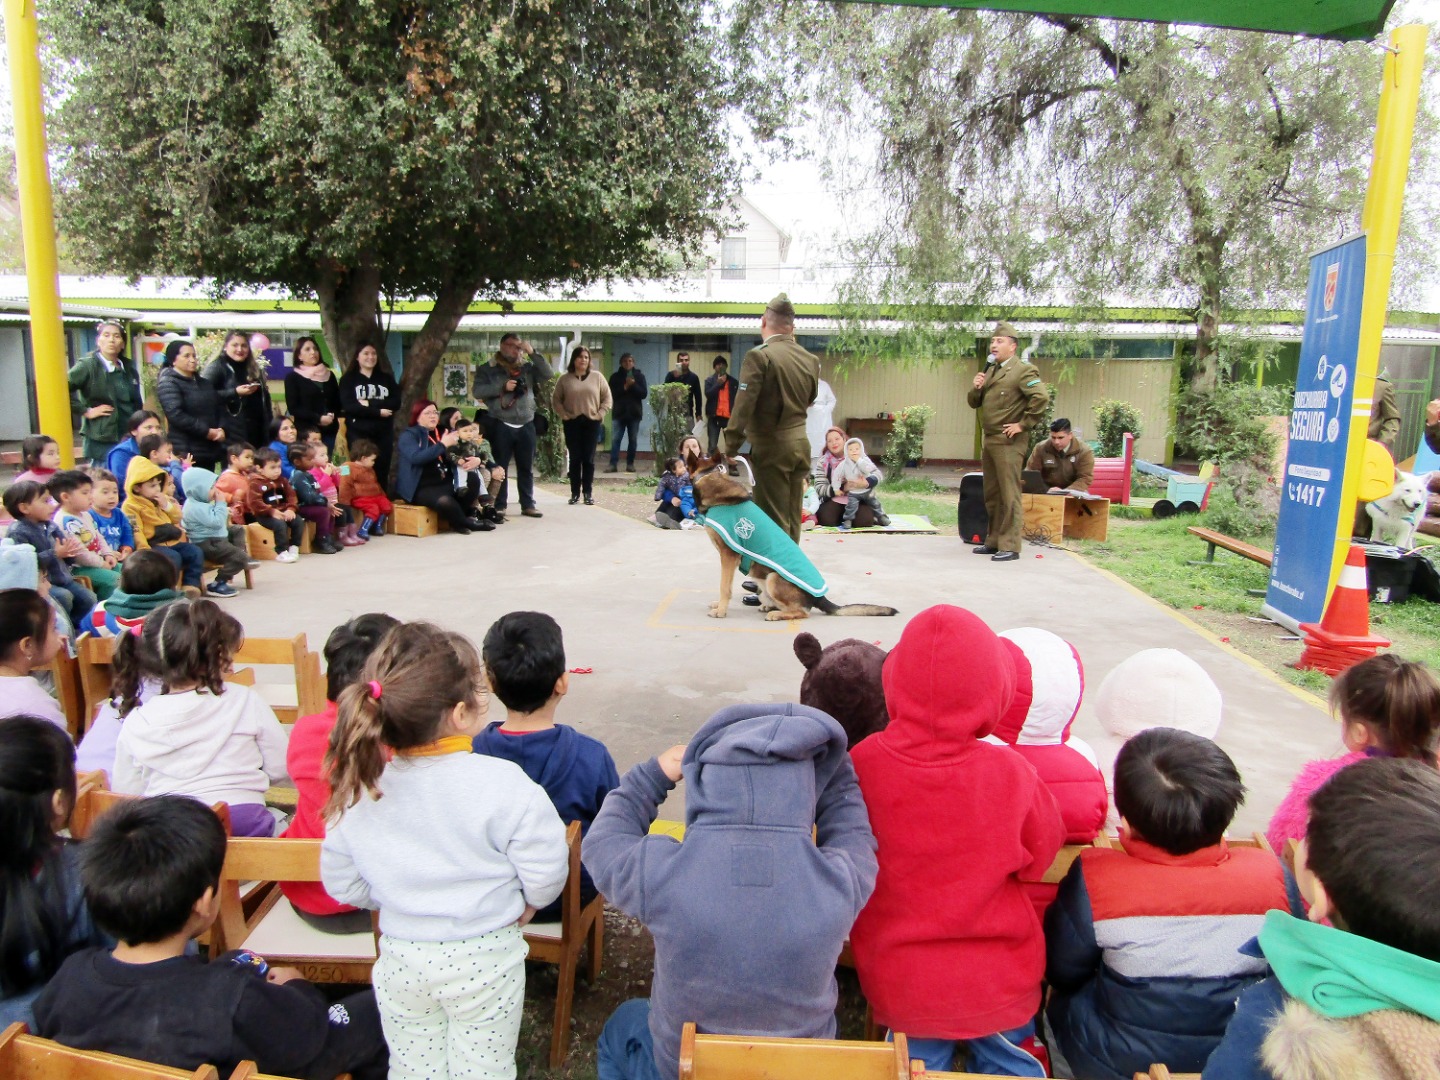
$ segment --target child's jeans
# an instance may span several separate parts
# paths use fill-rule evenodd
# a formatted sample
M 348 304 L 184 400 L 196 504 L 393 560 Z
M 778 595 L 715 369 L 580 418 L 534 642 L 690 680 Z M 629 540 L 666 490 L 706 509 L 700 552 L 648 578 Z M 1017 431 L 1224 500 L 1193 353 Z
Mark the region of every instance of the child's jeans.
M 871 492 L 853 492 L 848 495 L 845 509 L 842 516 L 843 523 L 852 523 L 861 504 L 867 505 L 878 515 L 883 512 L 879 499 Z
M 1027 1077 L 1044 1077 L 1048 1075 L 1046 1067 L 1028 1047 L 1035 1045 L 1036 1026 L 1033 1021 L 1019 1028 L 987 1036 L 964 1040 L 945 1040 L 908 1037 L 909 1058 L 923 1060 L 928 1072 L 950 1072 L 957 1052 L 967 1055 L 963 1064 L 966 1071 L 979 1074 Z
M 618 1007 L 603 1027 L 597 1045 L 597 1080 L 661 1080 L 655 1061 L 652 1037 L 649 1028 L 650 1000 L 645 998 L 627 1000 Z
M 84 619 L 94 608 L 97 602 L 97 596 L 83 585 L 73 579 L 65 582 L 51 581 L 51 593 L 59 602 L 69 616 L 72 626 L 79 626 Z
M 409 941 L 383 935 L 372 976 L 385 1036 L 391 1055 L 390 1080 L 432 1080 L 436 1077 L 513 1078 L 524 996 L 526 945 L 521 929 L 512 925 L 472 938 L 448 941 Z
M 261 524 L 274 534 L 276 554 L 280 554 L 292 547 L 298 549 L 304 533 L 305 518 L 297 513 L 296 517 L 288 522 L 279 516 L 247 517 L 247 521 Z
M 178 566 L 182 572 L 182 585 L 199 588 L 201 584 L 204 560 L 203 552 L 197 546 L 188 542 L 179 542 L 173 544 L 156 546 L 152 549 L 163 555 Z
M 328 502 L 322 505 L 302 505 L 297 508 L 297 524 L 302 519 L 314 523 L 316 530 L 316 539 L 320 540 L 333 537 L 336 519 L 333 514 L 331 506 Z

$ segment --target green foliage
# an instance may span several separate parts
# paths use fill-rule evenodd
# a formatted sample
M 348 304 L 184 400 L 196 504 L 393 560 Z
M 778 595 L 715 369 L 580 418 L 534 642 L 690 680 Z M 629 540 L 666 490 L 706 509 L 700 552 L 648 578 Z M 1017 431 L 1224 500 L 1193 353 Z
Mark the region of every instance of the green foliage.
M 689 388 L 681 383 L 651 385 L 648 396 L 650 406 L 655 418 L 651 433 L 651 438 L 656 476 L 662 471 L 664 459 L 675 455 L 682 440 L 692 432 L 693 426 L 690 411 Z
M 1223 384 L 1212 390 L 1183 390 L 1177 408 L 1176 445 L 1201 462 L 1215 462 L 1234 509 L 1217 506 L 1209 513 L 1222 515 L 1227 528 L 1215 523 L 1216 528 L 1236 536 L 1250 537 L 1272 531 L 1278 516 L 1279 489 L 1272 471 L 1278 444 L 1276 435 L 1261 420 L 1265 416 L 1288 413 L 1290 392 L 1284 388 Z
M 1102 457 L 1118 457 L 1123 455 L 1125 433 L 1132 433 L 1137 439 L 1142 433 L 1143 420 L 1139 410 L 1129 402 L 1107 399 L 1096 403 L 1093 410 L 1096 418 L 1096 432 L 1099 444 L 1096 454 Z
M 799 117 L 825 116 L 827 136 L 822 166 L 851 189 L 859 176 L 886 196 L 872 230 L 846 256 L 857 272 L 842 290 L 846 324 L 836 351 L 887 355 L 874 320 L 901 312 L 907 328 L 891 340 L 895 354 L 917 360 L 973 355 L 970 342 L 983 322 L 1062 294 L 1077 321 L 1102 320 L 1117 295 L 1194 311 L 1198 380 L 1214 381 L 1221 329 L 1245 308 L 1300 307 L 1308 259 L 1317 239 L 1357 229 L 1369 162 L 1382 61 L 1372 46 L 1161 24 L 858 4 L 790 4 L 737 0 L 730 37 L 734 62 L 767 91 L 752 99 L 752 125 L 759 138 L 774 137 Z M 1411 190 L 1397 283 L 1427 281 L 1436 202 Z M 1436 144 L 1430 86 L 1415 141 L 1421 161 L 1433 154 Z M 1437 171 L 1416 164 L 1411 181 L 1433 192 Z
M 559 378 L 558 374 L 535 388 L 536 414 L 545 416 L 549 425 L 546 434 L 537 440 L 535 466 L 541 478 L 551 481 L 559 480 L 565 473 L 566 461 L 566 448 L 564 440 L 563 425 L 551 407 L 551 396 Z
M 379 339 L 381 302 L 432 296 L 434 308 L 408 353 L 403 382 L 407 404 L 422 393 L 457 322 L 476 295 L 503 300 L 519 290 L 659 273 L 714 231 L 738 174 L 725 123 L 734 88 L 719 62 L 716 32 L 701 0 L 465 0 L 46 0 L 42 6 L 52 78 L 50 111 L 60 223 L 96 271 L 207 278 L 219 294 L 236 285 L 272 286 L 319 301 L 329 350 L 346 359 L 360 341 Z
M 883 459 L 884 467 L 890 476 L 899 479 L 908 461 L 919 460 L 923 455 L 925 431 L 936 411 L 926 403 L 902 407 L 895 411 L 893 429 L 887 441 Z

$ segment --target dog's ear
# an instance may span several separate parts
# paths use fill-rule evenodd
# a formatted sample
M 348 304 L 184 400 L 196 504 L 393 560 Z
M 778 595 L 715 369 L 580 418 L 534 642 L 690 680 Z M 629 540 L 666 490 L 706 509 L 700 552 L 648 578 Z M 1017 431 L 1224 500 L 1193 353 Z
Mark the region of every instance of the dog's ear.
M 795 637 L 793 641 L 794 652 L 805 668 L 813 670 L 820 661 L 823 652 L 821 644 L 815 636 L 807 632 L 802 632 Z

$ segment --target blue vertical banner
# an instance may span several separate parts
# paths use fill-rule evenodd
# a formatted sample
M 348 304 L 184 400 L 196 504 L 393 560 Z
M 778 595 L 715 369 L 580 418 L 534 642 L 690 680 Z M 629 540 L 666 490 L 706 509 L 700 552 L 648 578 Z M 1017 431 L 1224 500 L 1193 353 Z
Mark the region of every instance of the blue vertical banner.
M 1294 630 L 1303 622 L 1320 622 L 1326 601 L 1341 515 L 1355 512 L 1341 504 L 1354 391 L 1365 275 L 1366 241 L 1361 234 L 1311 256 L 1304 326 L 1295 394 L 1292 409 L 1272 570 L 1263 610 L 1268 617 Z

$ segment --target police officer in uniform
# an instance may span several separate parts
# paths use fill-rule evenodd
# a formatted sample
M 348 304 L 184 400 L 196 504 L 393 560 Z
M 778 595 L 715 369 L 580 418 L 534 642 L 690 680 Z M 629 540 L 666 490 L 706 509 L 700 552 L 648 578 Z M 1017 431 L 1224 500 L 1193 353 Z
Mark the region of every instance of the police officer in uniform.
M 1063 490 L 1088 491 L 1094 477 L 1095 463 L 1094 454 L 1090 447 L 1074 437 L 1071 422 L 1061 417 L 1050 424 L 1050 438 L 1036 446 L 1026 465 L 1026 469 L 1040 472 L 1045 483 L 1052 493 Z
M 1022 523 L 1022 473 L 1029 441 L 1024 434 L 1042 419 L 1050 396 L 1035 366 L 1017 357 L 1018 338 L 1014 326 L 1007 322 L 999 322 L 991 339 L 991 357 L 984 371 L 976 375 L 966 398 L 971 407 L 980 410 L 983 430 L 982 464 L 985 502 L 989 521 L 985 543 L 972 549 L 975 554 L 988 554 L 996 563 L 1019 559 Z
M 733 400 L 730 421 L 724 432 L 726 454 L 734 458 L 748 437 L 751 444 L 755 476 L 754 501 L 793 539 L 799 542 L 804 486 L 811 467 L 810 446 L 806 431 L 807 410 L 817 396 L 819 381 L 819 360 L 796 342 L 794 335 L 794 308 L 783 292 L 768 303 L 761 320 L 762 345 L 746 353 L 740 369 L 739 386 Z
M 1376 378 L 1371 411 L 1367 429 L 1367 438 L 1380 443 L 1395 457 L 1395 443 L 1400 430 L 1402 417 L 1398 408 L 1395 391 L 1387 371 L 1381 371 Z

